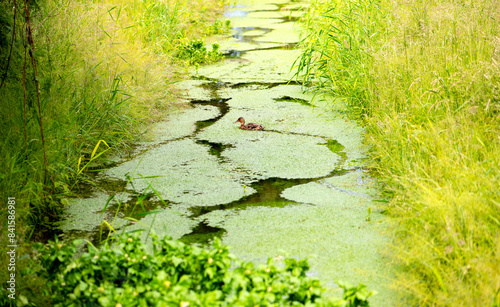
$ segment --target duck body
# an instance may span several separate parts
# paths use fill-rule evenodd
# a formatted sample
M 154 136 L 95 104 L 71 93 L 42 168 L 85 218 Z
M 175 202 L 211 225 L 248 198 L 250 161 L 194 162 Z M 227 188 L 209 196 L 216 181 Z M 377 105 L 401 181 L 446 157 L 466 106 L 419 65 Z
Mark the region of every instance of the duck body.
M 243 117 L 241 117 L 236 120 L 235 123 L 240 122 L 241 124 L 239 128 L 243 130 L 264 130 L 264 128 L 262 125 L 253 123 L 249 123 L 245 124 L 245 121 Z

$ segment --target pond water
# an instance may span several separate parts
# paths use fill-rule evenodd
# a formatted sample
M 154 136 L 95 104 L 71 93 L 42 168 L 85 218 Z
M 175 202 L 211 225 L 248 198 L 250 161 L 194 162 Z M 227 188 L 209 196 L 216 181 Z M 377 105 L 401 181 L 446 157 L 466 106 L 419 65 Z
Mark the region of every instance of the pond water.
M 308 258 L 311 266 L 310 274 L 322 280 L 335 291 L 337 281 L 368 284 L 369 289 L 380 293 L 372 299 L 373 306 L 389 306 L 392 296 L 387 287 L 390 282 L 387 266 L 380 252 L 387 240 L 384 236 L 384 217 L 376 208 L 377 191 L 372 180 L 362 166 L 367 150 L 363 144 L 363 128 L 345 117 L 345 109 L 330 99 L 303 93 L 301 85 L 290 81 L 293 74 L 292 65 L 301 52 L 294 48 L 299 40 L 299 28 L 294 21 L 305 11 L 306 3 L 276 0 L 260 1 L 238 1 L 227 9 L 225 16 L 231 20 L 232 30 L 228 36 L 209 38 L 213 42 L 218 41 L 226 56 L 224 61 L 192 71 L 190 80 L 176 84 L 191 107 L 172 111 L 165 121 L 153 127 L 149 140 L 139 144 L 133 157 L 118 161 L 115 166 L 96 175 L 100 184 L 84 198 L 72 200 L 68 215 L 61 227 L 66 237 L 82 237 L 96 241 L 100 234 L 100 225 L 104 219 L 117 230 L 143 230 L 144 239 L 150 231 L 189 243 L 208 244 L 217 236 L 240 258 L 264 263 L 268 257 Z M 239 123 L 233 123 L 240 117 L 265 126 L 263 131 L 239 130 Z

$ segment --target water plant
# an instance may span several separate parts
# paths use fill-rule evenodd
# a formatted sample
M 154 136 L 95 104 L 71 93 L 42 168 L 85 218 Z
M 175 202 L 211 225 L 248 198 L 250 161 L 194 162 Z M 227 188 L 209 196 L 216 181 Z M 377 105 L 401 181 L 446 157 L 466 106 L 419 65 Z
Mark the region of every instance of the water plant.
M 500 152 L 499 46 L 500 10 L 494 1 L 464 2 L 437 0 L 433 1 L 345 0 L 314 1 L 303 24 L 308 33 L 302 43 L 302 56 L 295 62 L 299 69 L 298 77 L 312 85 L 315 91 L 333 96 L 333 101 L 347 105 L 351 116 L 363 122 L 367 131 L 366 140 L 371 146 L 372 168 L 390 201 L 386 206 L 387 212 L 393 219 L 394 246 L 391 253 L 401 268 L 395 286 L 405 294 L 406 305 L 445 305 L 456 306 L 489 305 L 498 306 L 500 298 L 500 251 L 500 211 L 499 176 Z
M 223 34 L 227 33 L 230 29 L 230 20 L 222 21 L 218 19 L 218 20 L 215 21 L 213 25 L 210 26 L 210 28 L 209 33 L 215 35 L 219 34 Z
M 178 50 L 175 55 L 179 59 L 184 60 L 187 64 L 191 65 L 196 64 L 204 64 L 218 61 L 223 58 L 222 52 L 219 51 L 220 46 L 216 43 L 212 44 L 212 50 L 208 51 L 204 41 L 197 39 L 195 39 L 188 42 L 184 43 L 179 46 Z

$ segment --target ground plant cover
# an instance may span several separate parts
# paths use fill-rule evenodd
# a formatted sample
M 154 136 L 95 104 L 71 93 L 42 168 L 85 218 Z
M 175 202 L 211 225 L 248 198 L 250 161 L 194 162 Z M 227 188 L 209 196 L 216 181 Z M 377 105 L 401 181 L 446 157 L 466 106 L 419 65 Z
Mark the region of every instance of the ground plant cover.
M 301 73 L 300 79 L 311 84 L 317 93 L 329 93 L 335 97 L 336 103 L 349 105 L 350 115 L 366 125 L 366 140 L 371 147 L 372 169 L 383 185 L 387 212 L 393 220 L 393 243 L 390 251 L 397 266 L 401 268 L 394 283 L 404 297 L 405 305 L 434 306 L 500 306 L 500 300 L 500 157 L 500 70 L 499 61 L 500 7 L 496 1 L 385 1 L 359 0 L 339 1 L 315 1 L 303 23 L 308 33 L 302 43 L 303 53 L 296 63 Z
M 92 246 L 87 247 L 90 251 L 74 258 L 81 240 L 77 240 L 69 244 L 54 242 L 46 246 L 38 245 L 43 270 L 38 272 L 49 280 L 45 292 L 52 297 L 53 306 L 87 306 L 91 305 L 110 306 L 350 306 L 368 306 L 367 298 L 372 295 L 364 286 L 356 287 L 344 286 L 344 297 L 335 301 L 322 298 L 324 290 L 319 281 L 305 277 L 308 267 L 307 260 L 284 259 L 278 265 L 271 257 L 266 265 L 256 267 L 253 263 L 238 261 L 218 239 L 214 241 L 212 248 L 204 249 L 166 238 L 160 239 L 152 234 L 153 253 L 149 253 L 137 233 L 133 235 L 124 235 L 112 246 L 105 245 L 98 249 Z

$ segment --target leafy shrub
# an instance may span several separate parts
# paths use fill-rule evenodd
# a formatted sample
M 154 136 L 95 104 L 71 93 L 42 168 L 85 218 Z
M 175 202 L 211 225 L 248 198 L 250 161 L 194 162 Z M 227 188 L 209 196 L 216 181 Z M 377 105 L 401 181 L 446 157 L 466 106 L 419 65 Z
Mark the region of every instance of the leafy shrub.
M 287 306 L 315 305 L 320 306 L 368 306 L 367 298 L 373 294 L 362 285 L 356 288 L 343 287 L 345 291 L 344 300 L 329 301 L 323 297 L 324 290 L 319 281 L 305 277 L 309 267 L 306 260 L 285 259 L 285 266 L 277 266 L 271 257 L 266 265 L 255 267 L 251 262 L 239 262 L 218 239 L 214 241 L 212 249 L 204 249 L 167 238 L 160 239 L 154 235 L 152 253 L 148 252 L 137 234 L 122 236 L 114 246 L 106 245 L 98 249 L 89 245 L 89 251 L 76 258 L 78 247 L 83 241 L 76 240 L 69 244 L 52 242 L 45 246 L 38 244 L 39 258 L 43 268 L 38 274 L 48 279 L 46 294 L 52 297 L 54 306 L 85 306 L 97 304 L 104 306 Z

